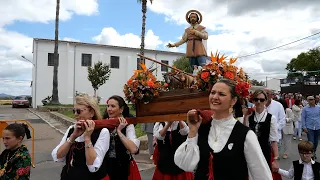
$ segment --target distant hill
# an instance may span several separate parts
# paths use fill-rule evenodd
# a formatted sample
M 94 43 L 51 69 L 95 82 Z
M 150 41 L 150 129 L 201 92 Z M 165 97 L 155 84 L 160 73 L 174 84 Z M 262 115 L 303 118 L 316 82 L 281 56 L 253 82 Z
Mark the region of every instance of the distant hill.
M 10 97 L 14 97 L 12 95 L 4 94 L 5 93 L 0 93 L 0 98 Z
M 9 100 L 13 98 L 14 96 L 2 93 L 0 93 L 0 99 L 5 100 Z

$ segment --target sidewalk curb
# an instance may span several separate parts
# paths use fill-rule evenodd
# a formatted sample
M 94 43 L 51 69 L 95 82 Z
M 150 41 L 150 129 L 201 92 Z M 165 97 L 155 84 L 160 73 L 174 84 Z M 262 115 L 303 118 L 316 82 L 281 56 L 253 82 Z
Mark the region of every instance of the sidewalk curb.
M 63 135 L 66 133 L 62 131 L 54 126 L 44 118 L 33 110 L 32 111 L 29 107 L 28 110 L 32 113 L 37 116 L 44 121 L 51 127 Z

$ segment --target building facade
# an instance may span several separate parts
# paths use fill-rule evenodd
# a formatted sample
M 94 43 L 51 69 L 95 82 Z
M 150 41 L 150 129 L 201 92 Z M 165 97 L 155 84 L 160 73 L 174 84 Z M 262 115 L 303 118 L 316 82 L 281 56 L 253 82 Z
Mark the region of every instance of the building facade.
M 123 86 L 137 68 L 139 59 L 137 55 L 139 52 L 139 48 L 133 48 L 105 45 L 66 41 L 59 41 L 59 54 L 58 81 L 59 101 L 63 104 L 73 104 L 76 92 L 85 93 L 93 95 L 94 91 L 89 80 L 87 78 L 87 67 L 92 66 L 99 61 L 110 64 L 111 70 L 111 74 L 109 80 L 97 90 L 97 95 L 101 97 L 101 103 L 105 103 L 108 97 L 115 95 L 119 95 L 124 97 L 123 90 Z M 42 100 L 47 97 L 52 95 L 53 65 L 53 59 L 54 41 L 49 39 L 43 39 L 35 38 L 33 41 L 33 59 L 34 65 L 32 78 L 33 82 L 32 87 L 32 105 L 34 108 L 42 104 Z M 145 49 L 145 56 L 155 59 L 169 65 L 172 65 L 174 60 L 185 55 L 184 53 L 180 53 L 165 51 L 151 50 Z M 167 72 L 169 69 L 165 66 L 146 60 L 146 66 L 156 68 L 155 75 L 159 80 L 163 80 L 162 73 Z
M 273 79 L 268 79 L 266 84 L 267 88 L 275 91 L 278 92 L 281 90 L 280 83 L 280 79 L 276 78 L 271 78 Z

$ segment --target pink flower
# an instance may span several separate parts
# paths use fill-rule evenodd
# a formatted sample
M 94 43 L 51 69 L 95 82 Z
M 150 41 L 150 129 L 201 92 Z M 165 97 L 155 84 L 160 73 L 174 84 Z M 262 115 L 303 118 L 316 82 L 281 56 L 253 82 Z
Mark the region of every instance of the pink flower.
M 30 166 L 28 166 L 24 168 L 19 168 L 16 172 L 17 175 L 20 176 L 24 175 L 29 173 L 30 169 Z

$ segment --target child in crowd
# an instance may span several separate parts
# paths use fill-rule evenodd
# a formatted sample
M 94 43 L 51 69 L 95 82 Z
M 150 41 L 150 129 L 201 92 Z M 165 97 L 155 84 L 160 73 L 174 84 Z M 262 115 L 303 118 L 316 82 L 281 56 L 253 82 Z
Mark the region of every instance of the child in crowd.
M 284 177 L 291 179 L 298 180 L 320 180 L 320 172 L 319 174 L 320 168 L 320 163 L 312 160 L 313 150 L 314 147 L 311 141 L 301 141 L 298 145 L 298 152 L 299 150 L 300 159 L 295 161 L 293 161 L 293 165 L 291 167 L 288 171 L 281 169 L 278 170 L 278 173 Z

